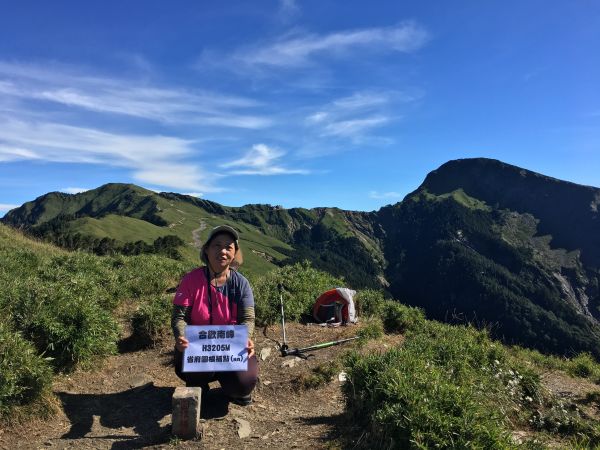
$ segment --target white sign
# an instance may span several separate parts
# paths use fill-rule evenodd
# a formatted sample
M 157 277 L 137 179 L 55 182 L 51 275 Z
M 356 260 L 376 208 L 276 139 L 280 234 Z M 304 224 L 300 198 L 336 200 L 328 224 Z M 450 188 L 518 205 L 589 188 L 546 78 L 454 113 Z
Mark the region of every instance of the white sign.
M 247 345 L 248 333 L 246 325 L 211 325 L 191 326 L 187 325 L 185 333 L 190 346 L 184 351 L 182 372 L 210 372 L 233 371 L 247 371 L 248 356 Z

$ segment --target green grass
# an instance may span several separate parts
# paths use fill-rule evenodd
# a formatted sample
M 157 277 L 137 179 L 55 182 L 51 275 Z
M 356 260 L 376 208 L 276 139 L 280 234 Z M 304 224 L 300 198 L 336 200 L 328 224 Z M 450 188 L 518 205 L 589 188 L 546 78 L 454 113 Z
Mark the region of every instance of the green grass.
M 471 197 L 465 193 L 463 189 L 459 188 L 451 192 L 438 195 L 433 194 L 422 188 L 419 192 L 426 200 L 441 201 L 451 198 L 461 205 L 474 210 L 483 210 L 488 211 L 492 209 L 484 202 L 475 198 Z M 419 201 L 419 196 L 416 195 L 411 198 L 414 201 Z
M 600 364 L 588 353 L 584 352 L 572 358 L 567 358 L 550 355 L 545 355 L 536 350 L 523 348 L 518 346 L 514 346 L 509 349 L 510 353 L 515 357 L 528 362 L 541 370 L 559 370 L 565 372 L 574 377 L 584 378 L 588 378 L 595 383 L 600 384 Z
M 87 217 L 75 220 L 70 223 L 70 229 L 85 235 L 90 235 L 96 238 L 102 238 L 106 237 L 114 239 L 122 243 L 130 242 L 143 241 L 149 244 L 153 243 L 155 239 L 171 234 L 169 229 L 165 227 L 160 227 L 140 219 L 124 216 L 110 214 L 99 219 L 95 218 Z
M 341 364 L 336 360 L 323 363 L 313 368 L 308 372 L 301 373 L 293 380 L 293 384 L 304 389 L 317 389 L 330 382 L 341 372 Z
M 381 354 L 361 355 L 357 353 L 350 354 L 345 362 L 349 382 L 343 386 L 349 414 L 370 432 L 371 445 L 388 448 L 506 448 L 510 443 L 507 418 L 513 405 L 518 402 L 522 393 L 517 371 L 509 366 L 502 346 L 490 341 L 486 334 L 470 328 L 454 327 L 428 322 L 419 332 L 410 332 L 403 346 Z
M 283 299 L 286 320 L 293 321 L 308 318 L 312 321 L 312 307 L 317 298 L 325 291 L 344 285 L 343 281 L 328 274 L 312 268 L 308 262 L 304 262 L 276 269 L 254 280 L 253 286 L 256 309 L 256 319 L 259 324 L 272 324 L 280 321 L 280 294 Z M 284 287 L 281 293 L 278 288 L 279 283 Z
M 0 225 L 0 304 L 0 345 L 3 358 L 0 370 L 0 419 L 12 417 L 19 411 L 29 411 L 36 413 L 35 405 L 43 409 L 45 392 L 52 379 L 52 370 L 58 372 L 94 367 L 106 356 L 116 352 L 119 330 L 114 311 L 125 302 L 145 302 L 176 286 L 181 276 L 189 268 L 180 262 L 154 255 L 130 257 L 99 257 L 85 253 L 69 253 L 24 237 L 21 233 Z
M 36 415 L 46 416 L 50 409 L 49 397 L 52 378 L 52 371 L 46 359 L 38 354 L 32 344 L 19 333 L 11 329 L 3 318 L 0 322 L 0 419 L 8 418 L 20 409 L 29 405 L 34 406 Z
M 172 307 L 172 295 L 155 296 L 142 303 L 133 315 L 131 321 L 133 332 L 137 345 L 141 347 L 152 347 L 170 332 L 170 322 Z

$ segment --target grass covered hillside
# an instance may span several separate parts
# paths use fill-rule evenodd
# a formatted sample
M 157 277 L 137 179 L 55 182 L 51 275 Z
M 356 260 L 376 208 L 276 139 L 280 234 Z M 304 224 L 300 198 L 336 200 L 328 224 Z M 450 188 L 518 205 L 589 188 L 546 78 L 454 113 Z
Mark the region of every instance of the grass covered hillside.
M 0 226 L 0 348 L 0 416 L 13 418 L 30 411 L 49 412 L 52 402 L 49 394 L 53 373 L 72 370 L 78 367 L 92 367 L 100 363 L 103 357 L 115 353 L 120 336 L 117 312 L 121 306 L 129 310 L 157 298 L 163 298 L 166 290 L 177 285 L 179 278 L 186 268 L 181 262 L 156 255 L 100 257 L 86 253 L 71 253 L 30 239 L 4 225 Z
M 377 225 L 373 221 L 373 214 L 338 210 L 334 208 L 316 208 L 311 210 L 300 208 L 287 209 L 269 205 L 248 205 L 238 208 L 222 206 L 213 202 L 179 194 L 151 192 L 133 185 L 121 184 L 107 184 L 96 189 L 78 194 L 49 193 L 10 212 L 2 219 L 3 223 L 24 230 L 30 234 L 69 249 L 82 249 L 101 255 L 117 253 L 126 254 L 159 253 L 192 263 L 197 261 L 199 248 L 213 226 L 225 223 L 233 226 L 240 231 L 241 245 L 244 251 L 245 269 L 250 274 L 261 275 L 281 264 L 292 264 L 308 259 L 315 266 L 339 276 L 343 276 L 355 286 L 380 286 L 385 262 L 379 249 Z

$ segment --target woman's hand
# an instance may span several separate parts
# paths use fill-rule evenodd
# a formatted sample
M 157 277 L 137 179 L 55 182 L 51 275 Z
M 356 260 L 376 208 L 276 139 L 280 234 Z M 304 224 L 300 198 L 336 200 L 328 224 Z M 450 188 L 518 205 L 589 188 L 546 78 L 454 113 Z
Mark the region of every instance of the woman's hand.
M 246 347 L 248 351 L 248 358 L 250 358 L 255 355 L 254 345 L 253 341 L 250 339 L 248 339 L 247 343 L 247 347 Z
M 183 352 L 189 345 L 189 341 L 184 337 L 183 336 L 179 336 L 176 340 L 176 348 L 179 352 Z

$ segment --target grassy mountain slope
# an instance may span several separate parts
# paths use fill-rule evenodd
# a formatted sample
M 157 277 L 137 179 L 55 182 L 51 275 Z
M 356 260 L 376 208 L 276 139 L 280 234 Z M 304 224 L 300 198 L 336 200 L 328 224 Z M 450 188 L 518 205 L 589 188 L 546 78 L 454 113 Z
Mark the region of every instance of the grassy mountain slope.
M 268 205 L 248 205 L 238 208 L 222 206 L 212 202 L 174 193 L 154 193 L 132 185 L 109 184 L 87 192 L 73 195 L 57 193 L 47 194 L 10 212 L 2 219 L 4 223 L 24 229 L 33 234 L 60 243 L 74 239 L 64 237 L 79 234 L 98 240 L 105 238 L 115 239 L 117 245 L 139 241 L 150 244 L 157 238 L 173 235 L 182 239 L 185 244 L 178 250 L 186 262 L 197 262 L 199 248 L 213 226 L 225 223 L 238 228 L 245 259 L 244 270 L 252 275 L 260 275 L 283 263 L 292 263 L 308 259 L 317 267 L 342 276 L 355 286 L 379 286 L 384 260 L 381 256 L 374 234 L 373 214 L 338 210 L 334 208 L 318 208 L 310 210 L 301 208 L 285 209 Z

